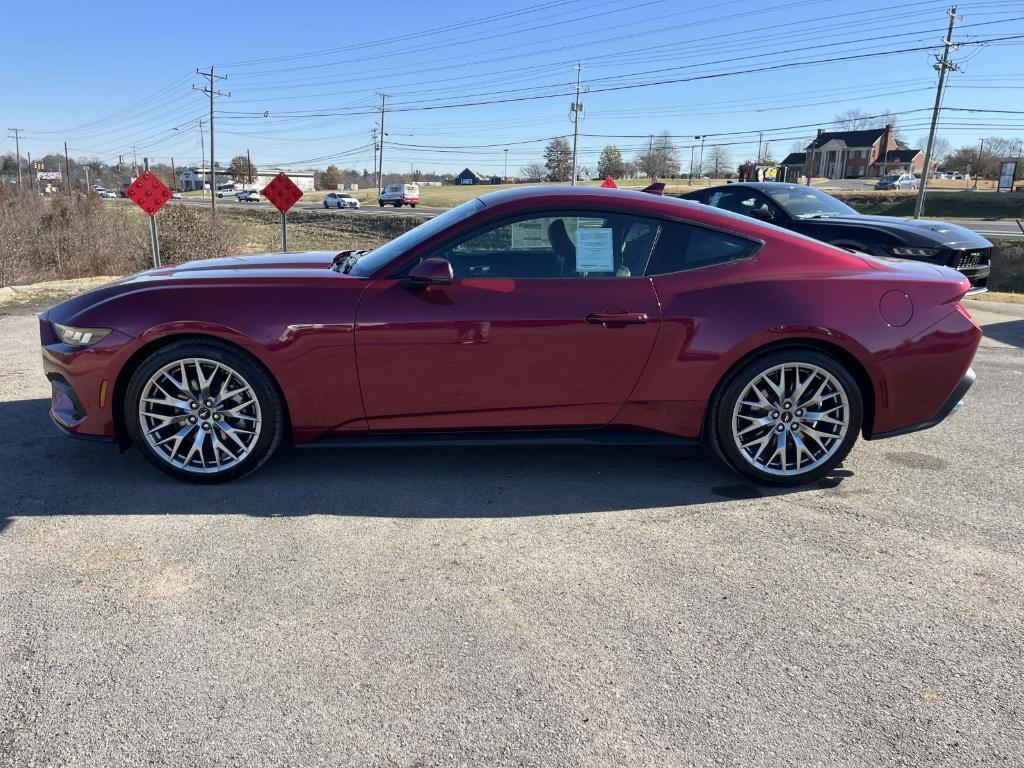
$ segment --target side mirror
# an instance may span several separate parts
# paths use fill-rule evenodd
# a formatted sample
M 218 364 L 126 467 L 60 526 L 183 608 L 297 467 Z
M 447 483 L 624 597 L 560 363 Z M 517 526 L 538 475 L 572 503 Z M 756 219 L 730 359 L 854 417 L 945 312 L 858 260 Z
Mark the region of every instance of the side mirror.
M 423 289 L 433 285 L 450 285 L 453 281 L 453 272 L 451 264 L 444 258 L 435 257 L 425 259 L 415 266 L 401 282 L 402 287 L 412 289 Z

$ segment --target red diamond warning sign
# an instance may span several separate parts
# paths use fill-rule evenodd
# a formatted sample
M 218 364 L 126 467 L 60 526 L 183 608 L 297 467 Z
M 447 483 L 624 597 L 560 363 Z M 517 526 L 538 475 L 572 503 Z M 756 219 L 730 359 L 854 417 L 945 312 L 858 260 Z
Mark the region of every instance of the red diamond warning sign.
M 609 174 L 605 179 L 600 186 L 604 188 L 617 188 L 617 185 L 613 179 Z
M 285 173 L 281 171 L 262 191 L 262 195 L 266 198 L 282 213 L 286 213 L 303 194 L 301 190 L 297 187 Z
M 134 202 L 150 216 L 154 216 L 171 198 L 171 190 L 160 179 L 153 175 L 150 171 L 146 170 L 131 183 L 125 190 L 125 195 Z

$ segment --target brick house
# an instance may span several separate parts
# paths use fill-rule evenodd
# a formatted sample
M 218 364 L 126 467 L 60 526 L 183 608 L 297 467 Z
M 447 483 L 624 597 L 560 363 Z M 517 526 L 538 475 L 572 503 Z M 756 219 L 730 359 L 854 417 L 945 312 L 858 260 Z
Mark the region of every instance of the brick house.
M 820 128 L 816 137 L 806 149 L 805 172 L 815 177 L 838 178 L 882 177 L 885 173 L 906 171 L 920 175 L 924 165 L 924 154 L 922 150 L 909 148 L 895 137 L 893 124 L 888 124 L 881 128 L 847 131 L 827 131 Z

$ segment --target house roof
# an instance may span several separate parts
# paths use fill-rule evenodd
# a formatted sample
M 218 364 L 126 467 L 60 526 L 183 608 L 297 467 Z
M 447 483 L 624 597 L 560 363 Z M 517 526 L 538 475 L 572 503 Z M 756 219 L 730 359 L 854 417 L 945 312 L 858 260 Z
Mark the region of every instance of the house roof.
M 886 153 L 885 162 L 889 163 L 900 162 L 911 162 L 922 151 L 919 149 L 914 149 L 904 148 L 906 149 L 891 150 Z
M 834 140 L 842 141 L 848 147 L 871 147 L 886 131 L 885 127 L 864 130 L 825 132 L 821 133 L 813 140 L 807 149 L 816 149 Z
M 778 164 L 784 166 L 795 165 L 804 165 L 806 162 L 806 152 L 794 152 L 787 155 L 783 161 Z
M 484 177 L 472 170 L 467 167 L 459 174 L 458 174 L 456 178 L 472 177 L 483 181 Z

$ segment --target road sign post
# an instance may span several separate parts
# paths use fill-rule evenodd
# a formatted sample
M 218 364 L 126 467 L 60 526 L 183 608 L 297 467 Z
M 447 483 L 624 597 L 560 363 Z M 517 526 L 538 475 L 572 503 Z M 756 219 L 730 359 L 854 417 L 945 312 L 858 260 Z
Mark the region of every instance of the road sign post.
M 147 169 L 130 184 L 125 190 L 125 196 L 132 200 L 149 216 L 151 224 L 151 243 L 153 254 L 153 264 L 155 268 L 161 266 L 158 237 L 158 230 L 155 215 L 171 198 L 171 191 L 164 183 Z
M 280 172 L 260 193 L 269 200 L 281 213 L 281 233 L 282 251 L 287 252 L 287 212 L 303 194 L 301 190 L 284 172 Z

